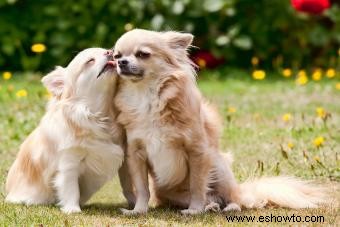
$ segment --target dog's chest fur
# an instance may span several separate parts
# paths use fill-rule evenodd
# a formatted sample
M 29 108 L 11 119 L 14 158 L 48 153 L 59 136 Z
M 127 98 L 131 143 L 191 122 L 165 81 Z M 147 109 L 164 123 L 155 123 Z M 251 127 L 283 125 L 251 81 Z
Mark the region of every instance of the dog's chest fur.
M 117 140 L 117 138 L 121 137 L 119 128 L 116 128 L 116 125 L 109 120 L 106 120 L 107 116 L 96 116 L 92 113 L 89 113 L 85 105 L 75 103 L 70 108 L 66 107 L 64 108 L 60 107 L 53 112 L 50 117 L 43 119 L 42 129 L 49 138 L 51 138 L 57 146 L 57 151 L 59 156 L 63 154 L 63 151 L 72 150 L 77 150 L 80 155 L 84 157 L 80 165 L 81 169 L 89 168 L 101 175 L 106 175 L 110 178 L 113 173 L 113 164 L 116 154 L 109 148 L 113 144 L 112 140 Z M 114 136 L 110 131 L 115 131 Z M 54 123 L 58 121 L 58 125 Z M 115 129 L 110 130 L 114 126 Z
M 160 114 L 160 106 L 162 105 L 157 92 L 157 88 L 153 89 L 142 90 L 127 86 L 121 89 L 116 98 L 118 107 L 121 111 L 121 112 L 117 120 L 124 125 L 127 131 L 128 144 L 134 144 L 138 142 L 144 149 L 136 151 L 139 153 L 133 155 L 138 155 L 146 159 L 154 174 L 156 182 L 156 186 L 160 187 L 164 187 L 176 185 L 182 182 L 187 174 L 187 159 L 183 146 L 180 145 L 180 137 L 174 132 L 175 128 L 168 124 L 161 123 Z

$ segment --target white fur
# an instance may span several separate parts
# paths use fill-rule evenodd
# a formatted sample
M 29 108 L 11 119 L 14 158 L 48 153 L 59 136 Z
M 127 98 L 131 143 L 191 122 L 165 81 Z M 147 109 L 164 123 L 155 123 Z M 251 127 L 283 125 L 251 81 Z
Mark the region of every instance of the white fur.
M 167 149 L 166 144 L 162 142 L 167 136 L 166 129 L 157 126 L 154 121 L 158 116 L 158 110 L 157 93 L 153 90 L 148 90 L 147 93 L 139 87 L 140 83 L 130 83 L 129 86 L 122 90 L 119 96 L 124 98 L 120 99 L 130 108 L 134 110 L 132 111 L 137 114 L 138 118 L 135 123 L 139 127 L 132 130 L 126 127 L 128 143 L 137 139 L 141 138 L 145 141 L 148 160 L 154 169 L 156 179 L 155 183 L 159 186 L 172 185 L 182 182 L 187 173 L 186 170 L 186 158 L 184 152 L 176 152 L 176 150 Z M 158 164 L 162 162 L 162 166 Z M 175 151 L 176 155 L 174 155 Z
M 303 181 L 294 177 L 280 176 L 275 177 L 265 177 L 253 180 L 249 180 L 245 182 L 240 185 L 241 193 L 241 205 L 247 208 L 262 208 L 269 204 L 274 204 L 283 207 L 296 209 L 307 208 L 316 208 L 320 206 L 320 204 L 324 204 L 328 202 L 324 193 L 324 190 L 320 190 L 320 186 L 310 183 L 312 182 Z
M 123 149 L 121 147 L 122 140 L 121 129 L 114 121 L 115 114 L 111 104 L 114 93 L 116 79 L 113 71 L 107 71 L 97 78 L 99 73 L 107 63 L 106 50 L 98 48 L 91 48 L 85 50 L 77 55 L 67 68 L 58 68 L 43 79 L 43 83 L 54 95 L 48 106 L 47 111 L 39 125 L 23 144 L 16 160 L 10 170 L 7 181 L 7 202 L 31 204 L 48 204 L 58 202 L 63 212 L 67 213 L 80 212 L 80 205 L 84 204 L 105 182 L 111 179 L 121 165 L 124 157 Z M 39 178 L 32 182 L 28 173 L 21 171 L 26 162 L 30 163 L 27 168 L 43 167 L 38 174 Z M 90 58 L 95 58 L 95 63 L 86 63 Z M 21 155 L 28 155 L 22 159 Z M 67 89 L 70 94 L 65 94 Z

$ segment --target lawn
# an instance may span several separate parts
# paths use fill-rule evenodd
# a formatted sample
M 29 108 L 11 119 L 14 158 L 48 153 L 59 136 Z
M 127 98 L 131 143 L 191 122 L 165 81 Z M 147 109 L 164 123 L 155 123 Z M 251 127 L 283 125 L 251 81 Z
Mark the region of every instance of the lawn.
M 206 97 L 219 108 L 220 112 L 224 119 L 224 130 L 221 140 L 221 150 L 230 151 L 234 154 L 234 163 L 233 168 L 238 179 L 242 181 L 252 176 L 271 175 L 293 175 L 308 179 L 314 179 L 328 186 L 333 190 L 333 198 L 339 198 L 340 165 L 340 91 L 335 88 L 336 80 L 326 78 L 318 82 L 312 81 L 303 86 L 296 85 L 293 79 L 277 78 L 258 81 L 251 80 L 248 75 L 231 75 L 222 80 L 217 79 L 213 73 L 203 73 L 199 82 L 199 86 Z M 126 206 L 120 187 L 116 179 L 104 186 L 88 203 L 81 214 L 67 215 L 61 213 L 56 206 L 40 206 L 28 207 L 21 205 L 13 205 L 4 203 L 5 194 L 4 187 L 7 171 L 14 159 L 20 144 L 37 125 L 44 111 L 48 96 L 45 90 L 40 84 L 38 75 L 17 75 L 6 81 L 0 78 L 0 226 L 79 226 L 104 226 L 113 225 L 154 226 L 177 225 L 200 226 L 220 226 L 228 223 L 224 214 L 209 213 L 192 217 L 184 217 L 176 210 L 168 208 L 152 208 L 148 214 L 135 217 L 124 217 L 117 208 Z M 246 210 L 239 213 L 233 213 L 227 215 L 254 215 L 258 217 L 262 215 L 299 215 L 303 217 L 309 215 L 324 216 L 324 224 L 336 225 L 340 221 L 337 216 L 338 206 L 334 206 L 311 210 L 266 209 L 262 210 Z M 255 223 L 243 222 L 251 226 Z M 235 221 L 234 225 L 242 225 Z

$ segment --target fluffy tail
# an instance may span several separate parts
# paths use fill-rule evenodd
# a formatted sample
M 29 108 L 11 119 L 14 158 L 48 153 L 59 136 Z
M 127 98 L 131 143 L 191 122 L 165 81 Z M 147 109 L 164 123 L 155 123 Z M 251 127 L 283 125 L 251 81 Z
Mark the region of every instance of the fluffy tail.
M 323 204 L 329 203 L 329 199 L 327 197 L 325 188 L 307 181 L 304 181 L 293 177 L 280 176 L 276 177 L 265 177 L 252 180 L 248 180 L 240 185 L 240 205 L 247 208 L 262 208 L 268 205 L 272 205 L 282 207 L 295 209 L 304 208 L 316 208 Z

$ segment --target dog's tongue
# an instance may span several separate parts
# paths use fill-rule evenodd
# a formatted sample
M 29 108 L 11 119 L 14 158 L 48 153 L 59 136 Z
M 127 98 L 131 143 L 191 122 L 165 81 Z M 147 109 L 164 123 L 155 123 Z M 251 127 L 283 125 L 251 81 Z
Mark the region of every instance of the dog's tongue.
M 105 64 L 110 65 L 112 65 L 110 66 L 116 67 L 116 62 L 111 60 L 109 61 Z

